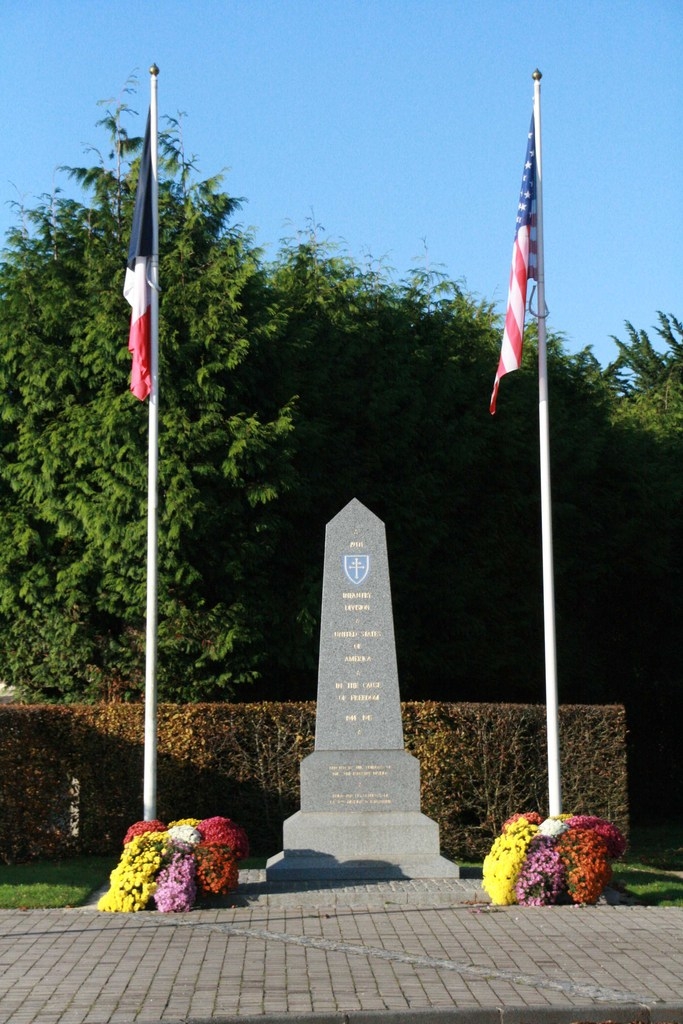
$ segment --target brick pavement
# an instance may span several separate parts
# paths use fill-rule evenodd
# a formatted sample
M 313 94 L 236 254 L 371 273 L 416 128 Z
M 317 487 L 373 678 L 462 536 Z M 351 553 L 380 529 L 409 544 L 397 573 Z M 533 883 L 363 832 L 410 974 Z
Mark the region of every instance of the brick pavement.
M 571 1022 L 683 1022 L 683 909 L 622 906 L 535 908 L 490 908 L 476 880 L 386 882 L 366 885 L 268 885 L 260 873 L 244 872 L 234 905 L 175 916 L 144 912 L 132 915 L 101 914 L 92 907 L 65 911 L 0 911 L 0 1024 L 226 1024 L 251 1018 L 263 1024 L 494 1024 L 567 1024 Z

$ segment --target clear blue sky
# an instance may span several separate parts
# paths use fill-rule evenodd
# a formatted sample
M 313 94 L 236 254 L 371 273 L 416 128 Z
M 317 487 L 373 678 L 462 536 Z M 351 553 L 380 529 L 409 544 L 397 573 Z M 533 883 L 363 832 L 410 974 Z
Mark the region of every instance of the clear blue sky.
M 679 0 L 528 0 L 254 0 L 168 0 L 124 4 L 98 0 L 3 0 L 0 48 L 0 236 L 16 221 L 10 203 L 21 198 L 29 206 L 55 186 L 75 192 L 59 166 L 93 163 L 85 148 L 106 144 L 95 124 L 102 113 L 97 101 L 118 95 L 132 71 L 139 75 L 139 93 L 129 101 L 141 114 L 129 129 L 141 132 L 149 96 L 148 65 L 159 64 L 159 114 L 186 113 L 185 141 L 205 177 L 227 168 L 226 189 L 247 200 L 238 218 L 272 254 L 281 238 L 294 235 L 313 218 L 359 262 L 381 259 L 402 278 L 415 263 L 439 269 L 504 310 L 515 216 L 533 94 L 532 71 L 542 70 L 542 96 L 546 285 L 551 329 L 565 334 L 569 352 L 590 345 L 603 364 L 617 355 L 609 335 L 625 337 L 624 320 L 650 331 L 659 309 L 682 318 L 683 132 L 683 2 Z

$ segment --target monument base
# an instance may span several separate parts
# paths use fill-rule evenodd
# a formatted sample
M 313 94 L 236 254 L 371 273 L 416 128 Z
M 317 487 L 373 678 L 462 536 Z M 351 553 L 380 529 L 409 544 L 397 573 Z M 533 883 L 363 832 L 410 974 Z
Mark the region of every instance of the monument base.
M 459 866 L 439 854 L 439 831 L 436 822 L 419 812 L 297 812 L 283 823 L 283 851 L 268 860 L 266 867 L 267 880 L 372 880 L 459 877 Z

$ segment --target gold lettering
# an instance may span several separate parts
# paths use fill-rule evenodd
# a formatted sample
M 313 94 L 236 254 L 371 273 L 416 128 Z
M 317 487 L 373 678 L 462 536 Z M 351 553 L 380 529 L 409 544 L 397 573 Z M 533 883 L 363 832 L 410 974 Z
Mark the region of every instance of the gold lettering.
M 332 793 L 330 799 L 330 803 L 344 803 L 350 805 L 389 805 L 393 802 L 388 793 L 369 793 L 360 795 L 348 793 Z

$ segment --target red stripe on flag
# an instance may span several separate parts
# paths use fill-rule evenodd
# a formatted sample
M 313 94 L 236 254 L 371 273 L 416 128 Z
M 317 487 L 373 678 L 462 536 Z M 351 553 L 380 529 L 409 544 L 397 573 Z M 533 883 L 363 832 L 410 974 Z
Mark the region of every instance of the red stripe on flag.
M 507 373 L 517 369 L 521 366 L 527 285 L 528 247 L 528 236 L 525 229 L 521 229 L 513 244 L 513 249 L 508 298 L 503 338 L 499 362 L 490 403 L 490 414 L 495 414 L 500 379 Z
M 138 399 L 143 400 L 149 395 L 151 388 L 151 314 L 149 305 L 143 314 L 131 323 L 128 347 L 132 355 L 132 364 L 130 389 Z
M 508 372 L 519 369 L 522 360 L 523 338 L 528 277 L 536 278 L 535 255 L 536 189 L 536 171 L 534 121 L 533 116 L 527 139 L 527 149 L 519 201 L 515 237 L 513 248 L 504 331 L 499 362 L 490 403 L 490 413 L 495 414 L 498 391 L 501 378 Z
M 152 173 L 150 139 L 150 116 L 148 118 L 137 188 L 132 231 L 123 290 L 124 296 L 132 308 L 128 348 L 133 356 L 130 389 L 138 399 L 143 400 L 150 394 L 152 384 L 151 361 L 151 307 L 150 260 L 153 255 L 154 233 L 154 212 L 152 206 Z

